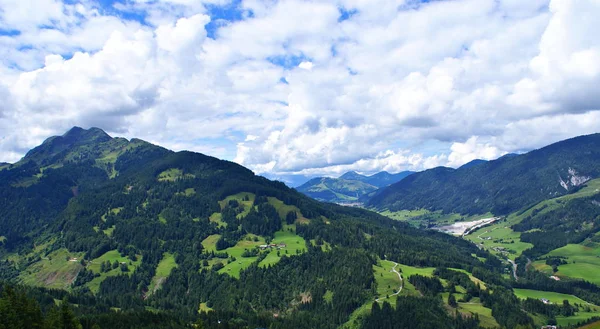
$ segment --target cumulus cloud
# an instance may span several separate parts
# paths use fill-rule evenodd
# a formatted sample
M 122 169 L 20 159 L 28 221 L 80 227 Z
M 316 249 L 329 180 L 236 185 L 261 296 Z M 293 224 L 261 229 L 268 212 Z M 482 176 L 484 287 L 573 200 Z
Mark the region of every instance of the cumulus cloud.
M 362 172 L 420 170 L 442 165 L 455 167 L 477 158 L 492 159 L 506 153 L 525 151 L 565 138 L 600 130 L 600 94 L 595 90 L 600 81 L 600 38 L 594 31 L 600 8 L 598 0 L 465 0 L 430 2 L 386 0 L 274 1 L 181 0 L 129 1 L 106 8 L 93 1 L 36 0 L 37 10 L 31 14 L 31 2 L 0 0 L 0 113 L 0 161 L 14 161 L 49 135 L 61 133 L 73 125 L 99 126 L 114 134 L 142 138 L 173 148 L 200 151 L 234 160 L 262 174 L 336 175 L 352 169 Z M 225 19 L 218 11 L 229 10 Z

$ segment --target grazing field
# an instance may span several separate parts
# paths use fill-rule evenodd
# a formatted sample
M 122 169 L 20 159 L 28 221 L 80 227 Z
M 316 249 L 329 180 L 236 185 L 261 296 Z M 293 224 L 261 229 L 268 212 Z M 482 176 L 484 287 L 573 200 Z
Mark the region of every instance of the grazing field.
M 252 249 L 260 245 L 265 244 L 264 238 L 260 237 L 250 234 L 248 234 L 234 246 L 220 251 L 221 252 L 226 252 L 230 257 L 232 256 L 237 259 L 234 261 L 226 260 L 228 261 L 223 260 L 224 267 L 218 273 L 225 273 L 237 278 L 239 278 L 241 270 L 242 270 L 248 267 L 253 263 L 256 262 L 258 257 L 242 257 L 242 255 L 246 249 Z M 258 241 L 254 241 L 255 236 Z
M 464 315 L 474 314 L 478 314 L 480 321 L 480 325 L 485 328 L 495 328 L 500 327 L 492 315 L 492 310 L 483 306 L 479 300 L 479 298 L 473 298 L 470 302 L 466 303 L 458 303 L 459 307 L 458 308 L 459 312 Z
M 377 285 L 377 294 L 378 298 L 382 301 L 388 301 L 391 305 L 396 306 L 396 296 L 391 296 L 396 293 L 397 293 L 402 283 L 396 273 L 391 270 L 394 268 L 394 263 L 390 261 L 380 260 L 377 265 L 373 265 L 373 269 L 374 275 Z M 400 272 L 399 271 L 399 266 L 396 266 L 396 271 Z M 385 297 L 390 296 L 390 299 Z
M 161 287 L 163 283 L 170 274 L 173 269 L 177 267 L 177 264 L 174 255 L 169 253 L 164 253 L 162 260 L 159 263 L 155 272 L 155 274 L 148 289 L 149 294 L 153 293 Z
M 220 239 L 221 235 L 217 234 L 213 234 L 215 235 L 211 235 L 204 239 L 201 243 L 205 251 L 216 251 L 216 242 Z
M 596 317 L 596 318 L 600 316 L 600 312 L 578 312 L 573 316 L 568 317 L 560 316 L 556 316 L 557 324 L 560 326 L 564 326 L 573 325 L 590 319 Z M 594 328 L 600 328 L 600 324 L 597 324 L 597 327 L 591 327 Z M 583 328 L 587 328 L 589 327 L 585 327 Z
M 479 284 L 481 289 L 484 290 L 488 289 L 487 288 L 485 282 L 484 282 L 479 279 L 475 277 L 469 272 L 465 270 L 461 269 L 449 268 L 452 270 L 460 272 L 468 275 L 470 280 L 474 283 L 477 284 Z
M 83 257 L 84 253 L 70 253 L 65 247 L 52 252 L 45 257 L 30 266 L 20 274 L 19 279 L 23 284 L 42 287 L 60 289 L 69 289 L 80 271 L 83 267 L 80 263 L 80 259 Z
M 575 296 L 566 294 L 536 290 L 526 289 L 518 289 L 513 289 L 515 296 L 521 299 L 531 298 L 536 299 L 540 299 L 544 298 L 555 304 L 562 304 L 564 300 L 568 300 L 570 304 L 580 304 L 589 305 L 595 308 L 600 311 L 599 307 L 591 304 Z
M 274 249 L 269 251 L 267 257 L 258 264 L 262 267 L 275 264 L 280 260 L 282 256 L 286 255 L 290 256 L 303 253 L 307 251 L 307 246 L 306 241 L 295 233 L 295 225 L 286 225 L 283 230 L 275 232 L 274 238 L 270 243 L 277 244 L 283 243 L 287 246 L 278 250 Z M 278 256 L 278 251 L 281 256 Z
M 276 198 L 272 197 L 268 197 L 269 202 L 277 211 L 281 219 L 285 222 L 286 217 L 289 212 L 296 212 L 297 216 L 297 222 L 302 223 L 308 223 L 309 219 L 305 218 L 300 211 L 296 206 L 288 205 L 284 204 L 284 202 Z
M 387 210 L 379 213 L 382 215 L 396 220 L 406 221 L 416 217 L 431 213 L 429 212 L 431 211 L 424 209 L 420 209 L 418 210 L 404 210 L 393 212 Z
M 121 256 L 118 250 L 112 250 L 93 260 L 88 263 L 87 269 L 99 274 L 100 276 L 87 283 L 86 286 L 94 293 L 98 293 L 101 282 L 108 277 L 115 276 L 125 273 L 131 275 L 142 262 L 142 255 L 136 255 L 137 260 L 133 261 L 126 256 Z M 123 272 L 120 267 L 112 268 L 109 271 L 101 272 L 101 264 L 104 262 L 108 262 L 112 265 L 115 261 L 120 264 L 123 263 L 127 266 L 128 272 Z
M 416 274 L 424 276 L 432 277 L 435 269 L 434 267 L 423 267 L 425 268 L 416 267 L 400 264 L 399 264 L 398 268 L 402 269 L 401 270 L 397 270 L 402 273 L 403 278 L 408 278 L 411 276 Z
M 514 223 L 507 220 L 502 220 L 488 226 L 478 229 L 463 237 L 496 255 L 504 258 L 508 258 L 513 260 L 521 254 L 526 249 L 533 247 L 531 243 L 520 242 L 520 233 L 514 231 L 509 227 Z
M 158 181 L 165 182 L 173 182 L 179 179 L 194 178 L 195 176 L 191 174 L 183 174 L 183 173 L 181 169 L 173 168 L 161 172 L 158 176 Z
M 209 221 L 217 224 L 217 227 L 227 227 L 227 223 L 223 222 L 222 219 L 222 214 L 217 212 L 215 212 L 209 217 Z
M 584 244 L 571 244 L 554 250 L 544 256 L 565 257 L 568 264 L 560 265 L 557 272 L 552 274 L 552 268 L 545 264 L 544 260 L 534 262 L 534 266 L 539 270 L 544 272 L 550 275 L 555 275 L 559 277 L 563 277 L 576 278 L 586 280 L 596 284 L 600 284 L 600 244 L 589 242 Z

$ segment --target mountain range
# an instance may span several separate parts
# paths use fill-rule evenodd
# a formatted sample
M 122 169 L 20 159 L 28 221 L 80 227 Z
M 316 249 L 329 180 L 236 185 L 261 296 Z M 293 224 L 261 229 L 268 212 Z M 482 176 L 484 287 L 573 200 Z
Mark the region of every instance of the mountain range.
M 366 201 L 366 205 L 378 209 L 387 209 L 392 211 L 417 209 L 440 210 L 447 213 L 480 214 L 491 212 L 501 216 L 547 199 L 571 193 L 591 179 L 600 177 L 600 134 L 593 134 L 562 141 L 525 154 L 504 156 L 496 160 L 468 165 L 456 169 L 439 167 L 414 174 L 384 189 Z
M 477 329 L 482 328 L 532 328 L 559 322 L 563 326 L 592 321 L 600 312 L 597 252 L 600 248 L 600 186 L 598 162 L 599 135 L 582 136 L 521 155 L 486 162 L 478 161 L 457 169 L 439 168 L 411 174 L 389 186 L 385 185 L 399 177 L 384 173 L 367 177 L 350 171 L 332 183 L 377 189 L 368 206 L 390 214 L 390 218 L 369 210 L 319 202 L 277 181 L 270 181 L 235 163 L 192 152 L 174 152 L 138 139 L 113 138 L 99 128 L 73 128 L 63 135 L 49 138 L 16 163 L 0 165 L 0 328 L 110 328 L 179 329 L 322 328 L 326 329 L 425 328 Z M 462 237 L 414 227 L 401 218 L 392 219 L 393 214 L 451 216 L 455 222 L 470 214 L 498 217 Z
M 397 182 L 414 173 L 410 171 L 405 171 L 395 174 L 391 174 L 387 172 L 383 171 L 370 176 L 362 175 L 354 171 L 350 171 L 337 178 L 321 177 L 313 178 L 302 185 L 296 188 L 300 192 L 315 199 L 322 201 L 346 204 L 356 202 L 362 197 L 381 188 Z

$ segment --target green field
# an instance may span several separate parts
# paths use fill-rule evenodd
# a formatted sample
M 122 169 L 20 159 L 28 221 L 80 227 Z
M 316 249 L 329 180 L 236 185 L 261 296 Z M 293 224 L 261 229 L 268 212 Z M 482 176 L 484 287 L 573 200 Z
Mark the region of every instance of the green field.
M 297 213 L 298 219 L 297 217 L 297 222 L 302 223 L 307 223 L 309 220 L 303 216 L 299 209 L 295 206 L 289 205 L 284 204 L 284 202 L 276 198 L 272 197 L 268 197 L 269 203 L 270 204 L 276 209 L 281 219 L 285 222 L 286 217 L 288 213 L 293 211 Z
M 562 304 L 564 300 L 568 300 L 571 305 L 576 304 L 590 305 L 591 306 L 598 309 L 600 312 L 600 308 L 589 303 L 575 296 L 566 294 L 536 290 L 526 289 L 518 289 L 513 289 L 515 296 L 521 299 L 531 298 L 536 299 L 540 299 L 544 298 L 555 304 Z
M 223 260 L 221 261 L 225 266 L 218 273 L 225 273 L 237 278 L 240 276 L 240 272 L 244 269 L 248 267 L 257 260 L 257 257 L 242 257 L 242 255 L 246 249 L 251 249 L 265 243 L 264 238 L 260 237 L 250 234 L 248 234 L 234 246 L 220 251 L 221 252 L 226 252 L 230 257 L 232 256 L 236 258 L 236 260 L 232 262 Z M 258 241 L 254 241 L 254 237 L 258 237 Z
M 134 272 L 137 267 L 141 265 L 142 261 L 141 255 L 136 255 L 137 260 L 133 261 L 126 256 L 121 256 L 117 250 L 112 250 L 93 260 L 88 263 L 87 269 L 99 274 L 101 275 L 86 284 L 86 285 L 92 292 L 97 293 L 99 289 L 101 282 L 108 277 L 123 274 L 122 270 L 118 267 L 107 272 L 101 272 L 101 263 L 108 261 L 112 264 L 116 261 L 119 263 L 126 263 L 128 270 L 127 274 L 130 275 Z
M 458 309 L 460 313 L 465 315 L 472 314 L 478 314 L 480 321 L 480 326 L 487 328 L 495 328 L 500 327 L 492 315 L 492 310 L 483 306 L 479 300 L 479 298 L 473 298 L 470 302 L 466 303 L 458 303 L 459 306 Z
M 394 263 L 390 261 L 384 260 L 380 260 L 377 265 L 373 265 L 373 269 L 374 275 L 377 285 L 377 295 L 380 300 L 386 300 L 395 307 L 396 301 L 396 296 L 391 296 L 396 293 L 402 284 L 396 273 L 391 270 L 394 268 Z M 396 266 L 396 271 L 399 271 L 399 266 Z M 386 299 L 386 296 L 392 297 Z
M 183 174 L 182 170 L 180 169 L 175 168 L 171 168 L 160 173 L 157 177 L 158 181 L 165 182 L 173 182 L 179 179 L 193 178 L 196 176 L 189 174 Z
M 571 244 L 554 250 L 543 257 L 555 256 L 566 257 L 567 264 L 558 266 L 558 272 L 553 275 L 560 277 L 576 278 L 586 280 L 596 284 L 600 284 L 600 244 L 587 242 L 586 245 L 578 244 Z M 544 260 L 534 262 L 535 268 L 552 276 L 552 268 L 545 264 Z
M 286 244 L 286 247 L 279 250 L 281 256 L 286 255 L 290 256 L 295 255 L 298 253 L 303 253 L 307 251 L 307 247 L 306 242 L 303 238 L 295 234 L 295 225 L 286 225 L 282 231 L 275 232 L 274 238 L 271 243 L 277 244 L 284 243 Z M 275 264 L 280 260 L 280 256 L 277 256 L 278 250 L 271 250 L 265 259 L 260 262 L 259 266 L 263 267 Z M 289 229 L 294 230 L 290 232 Z
M 211 235 L 204 239 L 201 243 L 203 246 L 204 250 L 209 251 L 216 251 L 216 242 L 220 239 L 221 235 L 217 234 L 213 234 L 215 235 Z
M 83 267 L 80 263 L 80 259 L 83 257 L 84 253 L 70 253 L 65 247 L 52 252 L 45 257 L 30 266 L 20 274 L 19 279 L 23 284 L 35 286 L 40 286 L 49 288 L 64 289 L 69 289 L 74 281 L 78 273 Z
M 226 227 L 227 225 L 227 223 L 223 222 L 222 219 L 222 214 L 218 212 L 214 212 L 209 218 L 209 221 L 217 224 L 217 227 Z
M 173 269 L 177 267 L 177 264 L 175 260 L 175 255 L 168 253 L 164 253 L 162 260 L 159 263 L 155 272 L 155 274 L 148 289 L 149 294 L 152 294 L 162 286 L 162 284 L 170 274 Z
M 485 249 L 498 256 L 509 258 L 513 260 L 521 254 L 526 249 L 533 247 L 534 245 L 520 241 L 520 233 L 513 231 L 510 227 L 514 222 L 515 218 L 512 222 L 508 221 L 499 221 L 489 226 L 481 228 L 463 237 L 466 239 L 481 246 Z M 502 249 L 494 249 L 496 248 L 502 248 L 507 252 L 503 252 Z
M 421 209 L 417 210 L 404 210 L 393 212 L 386 210 L 382 212 L 379 213 L 382 215 L 388 217 L 395 220 L 405 221 L 409 221 L 416 217 L 428 214 L 430 213 L 430 211 L 425 209 Z
M 477 284 L 479 284 L 481 289 L 484 290 L 488 289 L 487 288 L 486 283 L 482 281 L 479 279 L 475 277 L 469 272 L 465 270 L 461 269 L 449 268 L 452 270 L 456 271 L 461 272 L 468 275 L 470 280 L 474 283 Z

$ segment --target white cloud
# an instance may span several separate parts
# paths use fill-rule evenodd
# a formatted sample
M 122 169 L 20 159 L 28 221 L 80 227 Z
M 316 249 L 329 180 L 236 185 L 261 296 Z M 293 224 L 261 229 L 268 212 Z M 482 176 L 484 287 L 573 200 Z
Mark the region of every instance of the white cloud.
M 238 7 L 242 20 L 224 23 L 211 37 L 206 28 L 213 20 L 206 4 L 232 4 L 227 0 L 195 1 L 186 0 L 132 1 L 116 5 L 110 10 L 145 15 L 144 24 L 112 15 L 94 2 L 64 3 L 53 0 L 36 1 L 37 10 L 32 14 L 26 1 L 0 0 L 0 29 L 19 30 L 20 34 L 0 36 L 0 161 L 12 161 L 51 134 L 59 134 L 73 125 L 98 126 L 120 135 L 142 138 L 174 148 L 202 151 L 233 159 L 260 173 L 338 174 L 351 169 L 363 172 L 417 170 L 441 165 L 458 166 L 476 158 L 490 159 L 508 152 L 528 150 L 563 138 L 600 130 L 600 94 L 596 90 L 600 82 L 600 37 L 593 32 L 600 13 L 599 0 L 463 0 L 422 3 L 398 0 L 274 1 L 243 0 Z M 340 7 L 354 14 L 340 22 Z

